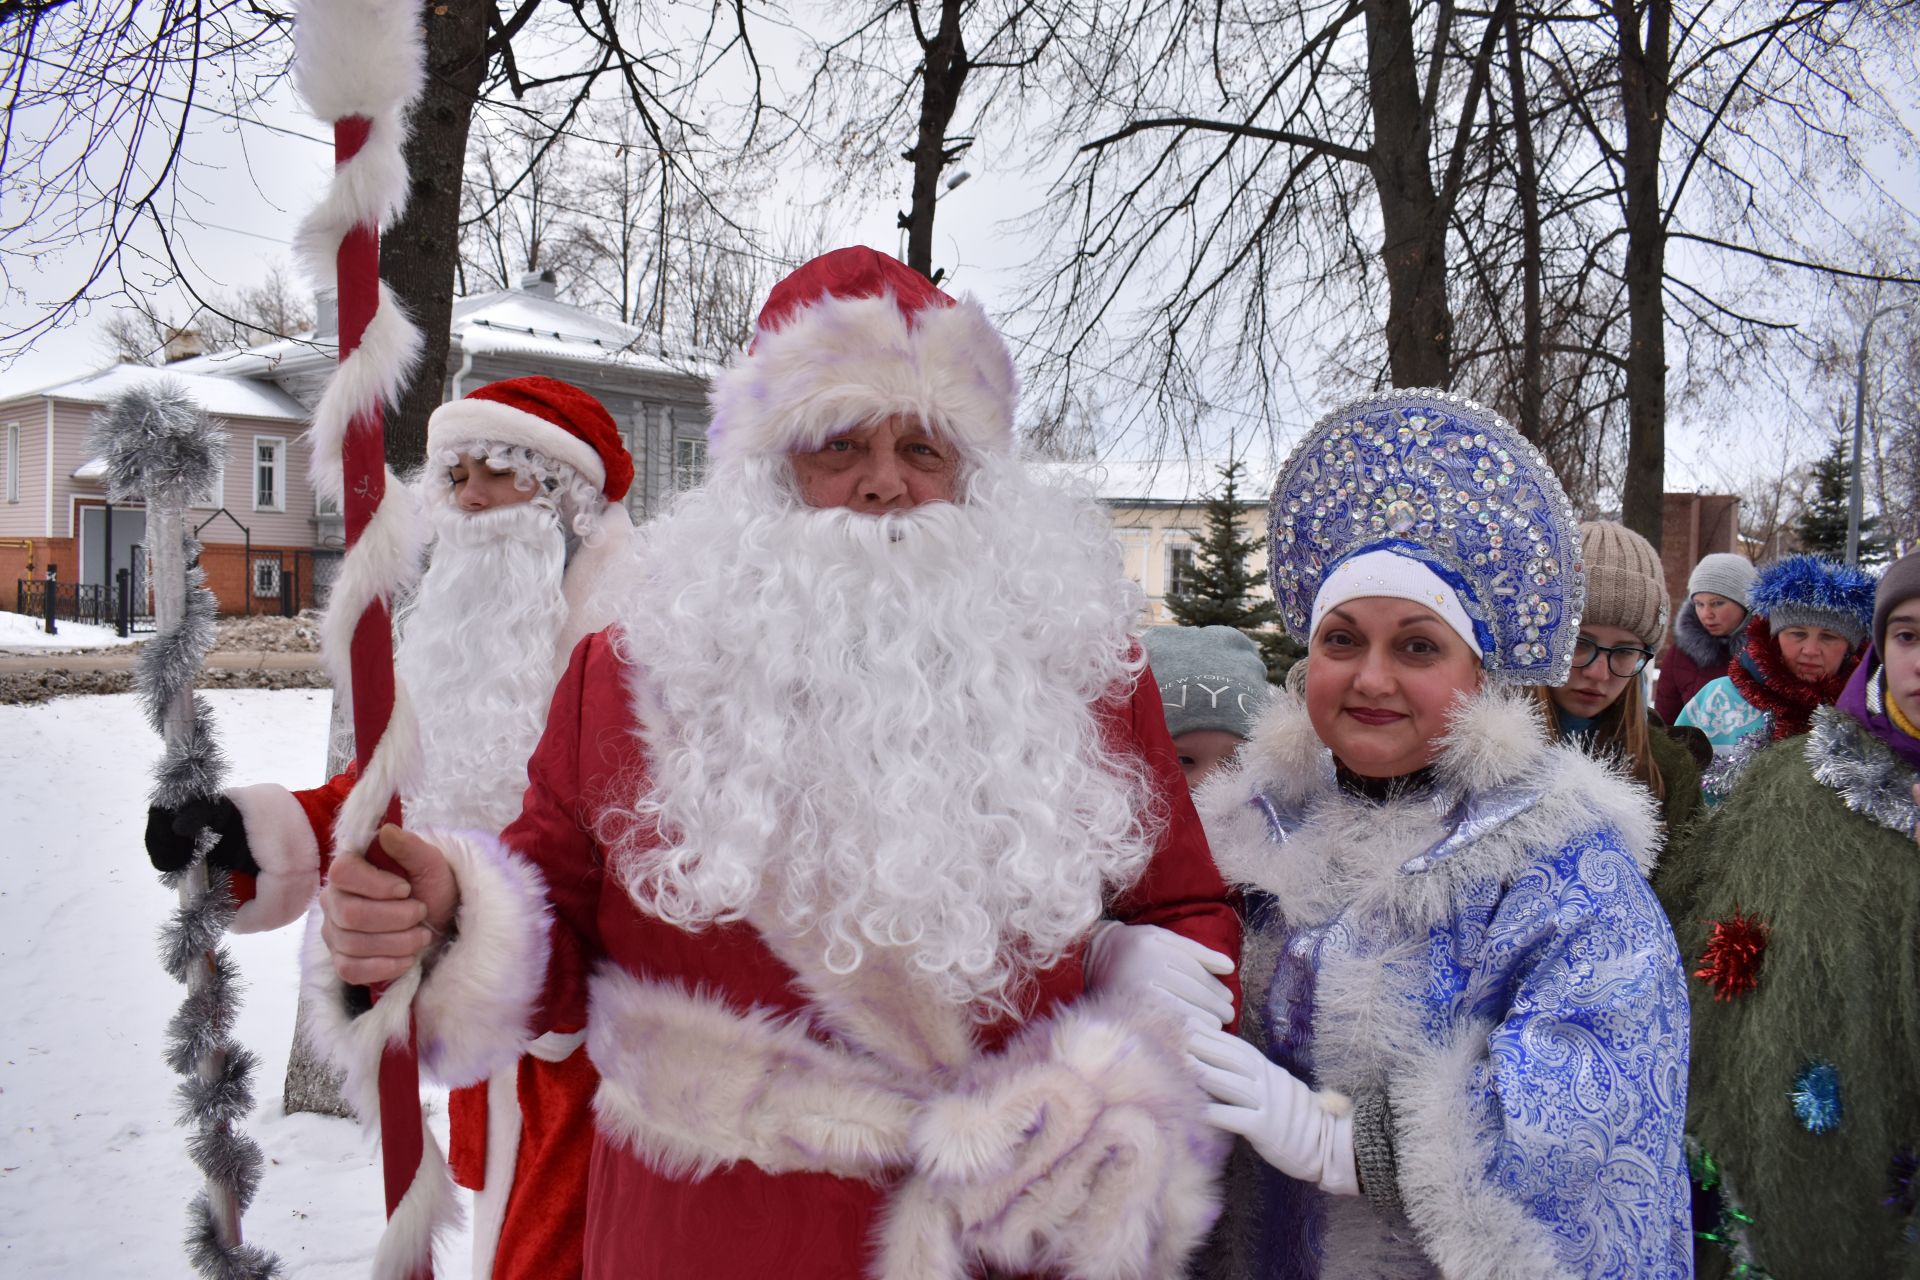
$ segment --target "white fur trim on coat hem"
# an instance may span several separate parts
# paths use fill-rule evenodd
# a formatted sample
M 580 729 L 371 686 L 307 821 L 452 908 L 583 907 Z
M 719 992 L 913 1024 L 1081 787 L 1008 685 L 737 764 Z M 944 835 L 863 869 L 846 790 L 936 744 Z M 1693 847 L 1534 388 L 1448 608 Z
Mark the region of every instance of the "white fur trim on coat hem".
M 675 985 L 638 979 L 623 970 L 609 966 L 592 979 L 587 1045 L 601 1080 L 593 1105 L 601 1127 L 657 1171 L 674 1178 L 696 1178 L 743 1160 L 772 1173 L 809 1171 L 875 1179 L 907 1165 L 909 1132 L 919 1101 L 877 1063 L 814 1040 L 803 1023 L 759 1008 L 742 1010 Z
M 256 784 L 229 789 L 225 794 L 240 812 L 249 849 L 258 867 L 255 897 L 238 906 L 229 929 L 236 933 L 261 932 L 280 928 L 302 918 L 319 888 L 320 848 L 306 813 L 288 789 L 274 784 Z
M 384 1227 L 371 1267 L 372 1280 L 408 1280 L 424 1271 L 440 1238 L 459 1226 L 463 1215 L 448 1167 L 422 1113 L 424 1145 L 422 1159 L 404 1196 Z
M 505 1213 L 516 1170 L 522 1123 L 518 1094 L 519 1063 L 496 1074 L 486 1084 L 486 1152 L 481 1186 L 473 1193 L 473 1274 L 474 1280 L 490 1280 Z

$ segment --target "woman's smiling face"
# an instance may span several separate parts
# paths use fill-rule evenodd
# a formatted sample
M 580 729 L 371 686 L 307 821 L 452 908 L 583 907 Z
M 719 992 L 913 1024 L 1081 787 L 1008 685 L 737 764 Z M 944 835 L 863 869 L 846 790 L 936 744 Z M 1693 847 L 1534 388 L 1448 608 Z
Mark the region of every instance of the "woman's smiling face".
M 1317 735 L 1349 771 L 1369 778 L 1390 778 L 1412 773 L 1432 763 L 1447 728 L 1448 716 L 1460 695 L 1478 692 L 1484 679 L 1479 657 L 1437 614 L 1416 602 L 1392 597 L 1364 597 L 1346 602 L 1329 611 L 1311 641 L 1306 687 L 1307 711 Z

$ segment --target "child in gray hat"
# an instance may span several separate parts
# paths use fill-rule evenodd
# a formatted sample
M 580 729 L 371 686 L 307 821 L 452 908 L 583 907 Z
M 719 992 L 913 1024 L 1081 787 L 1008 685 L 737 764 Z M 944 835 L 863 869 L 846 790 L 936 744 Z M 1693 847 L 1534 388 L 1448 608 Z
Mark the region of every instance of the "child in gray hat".
M 1141 639 L 1162 697 L 1168 729 L 1190 788 L 1194 788 L 1220 765 L 1232 759 L 1249 735 L 1271 692 L 1259 647 L 1244 632 L 1225 625 L 1196 628 L 1170 626 L 1149 628 Z

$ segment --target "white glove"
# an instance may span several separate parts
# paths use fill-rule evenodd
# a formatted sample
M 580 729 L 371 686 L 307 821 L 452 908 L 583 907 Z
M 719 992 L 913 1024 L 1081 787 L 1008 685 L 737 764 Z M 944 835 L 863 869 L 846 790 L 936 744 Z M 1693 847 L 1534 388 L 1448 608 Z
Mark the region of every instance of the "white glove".
M 1256 1046 L 1222 1030 L 1193 1029 L 1189 1032 L 1188 1048 L 1204 1089 L 1216 1101 L 1205 1110 L 1206 1119 L 1217 1128 L 1245 1137 L 1263 1159 L 1288 1176 L 1316 1185 L 1333 1194 L 1358 1195 L 1351 1102 L 1339 1093 L 1315 1091 L 1266 1058 Z
M 1129 925 L 1107 919 L 1096 926 L 1086 952 L 1085 969 L 1089 992 L 1135 994 L 1154 1000 L 1186 1020 L 1210 1027 L 1220 1027 L 1233 1020 L 1233 995 L 1217 976 L 1233 972 L 1235 965 L 1230 958 L 1184 936 L 1153 925 Z

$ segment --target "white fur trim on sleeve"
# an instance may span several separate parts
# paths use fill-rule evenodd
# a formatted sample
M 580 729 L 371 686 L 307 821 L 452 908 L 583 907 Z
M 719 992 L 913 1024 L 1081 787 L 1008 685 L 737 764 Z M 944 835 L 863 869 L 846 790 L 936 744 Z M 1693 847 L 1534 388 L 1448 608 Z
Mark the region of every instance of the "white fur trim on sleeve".
M 893 296 L 824 299 L 799 310 L 778 329 L 757 333 L 752 350 L 713 379 L 710 447 L 716 459 L 756 455 L 780 455 L 817 447 L 837 432 L 895 413 L 918 415 L 962 447 L 986 453 L 1010 454 L 1018 380 L 1008 348 L 977 300 L 922 308 L 910 326 Z
M 273 784 L 256 784 L 229 789 L 225 794 L 240 812 L 249 850 L 258 867 L 255 897 L 237 907 L 230 929 L 236 933 L 260 932 L 280 928 L 302 918 L 319 886 L 320 848 L 305 810 L 286 788 Z
M 414 1002 L 422 1068 L 446 1084 L 458 1086 L 480 1081 L 516 1062 L 530 1036 L 529 1026 L 544 988 L 550 947 L 550 915 L 540 872 L 497 839 L 477 832 L 422 831 L 446 856 L 461 891 L 453 933 L 428 970 Z
M 1547 1229 L 1486 1175 L 1491 1155 L 1476 1128 L 1486 1093 L 1471 1084 L 1476 1065 L 1487 1056 L 1486 1026 L 1463 1027 L 1454 1043 L 1397 1075 L 1390 1090 L 1399 1185 L 1405 1212 L 1441 1274 L 1499 1280 L 1549 1280 L 1566 1275 Z
M 378 1114 L 378 1063 L 385 1044 L 405 1045 L 409 1034 L 409 1011 L 413 1012 L 422 1070 L 452 1087 L 477 1082 L 516 1061 L 529 1037 L 528 1026 L 544 987 L 549 947 L 544 889 L 538 872 L 495 839 L 474 833 L 426 832 L 447 857 L 462 891 L 453 938 L 429 963 L 424 981 L 420 964 L 388 986 L 373 1008 L 355 1014 L 321 935 L 322 911 L 316 906 L 309 914 L 302 969 L 312 1014 L 307 1034 L 315 1049 L 345 1072 L 345 1097 L 364 1120 Z

